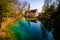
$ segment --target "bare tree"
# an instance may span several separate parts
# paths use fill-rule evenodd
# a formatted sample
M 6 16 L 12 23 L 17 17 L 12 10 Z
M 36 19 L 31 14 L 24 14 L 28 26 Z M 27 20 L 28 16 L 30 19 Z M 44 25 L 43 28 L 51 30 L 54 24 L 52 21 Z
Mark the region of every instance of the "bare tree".
M 22 13 L 22 12 L 26 10 L 27 7 L 26 7 L 28 3 L 27 2 L 27 1 L 20 2 L 22 1 L 20 0 L 21 1 L 17 0 L 0 0 L 0 28 L 2 23 L 3 17 L 5 18 L 7 17 L 5 17 L 6 15 L 5 16 L 6 12 L 9 16 L 7 18 L 11 17 L 12 15 L 15 19 L 16 16 L 16 18 L 20 19 L 20 18 L 17 18 L 20 17 Z M 8 12 L 9 13 L 7 13 L 7 12 Z M 18 19 L 16 19 L 16 20 L 17 20 Z

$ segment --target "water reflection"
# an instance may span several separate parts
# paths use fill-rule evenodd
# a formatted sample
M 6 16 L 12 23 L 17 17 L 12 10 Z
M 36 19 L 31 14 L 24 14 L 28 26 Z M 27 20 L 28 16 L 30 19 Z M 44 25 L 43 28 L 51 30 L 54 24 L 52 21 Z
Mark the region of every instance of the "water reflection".
M 40 25 L 41 24 L 38 20 L 35 24 L 35 22 L 30 22 L 30 36 L 31 38 L 29 39 L 34 40 L 41 40 L 42 39 L 42 35 L 40 34 L 42 34 L 41 30 L 42 32 Z
M 39 21 L 34 22 L 32 21 L 23 20 L 21 21 L 21 20 L 14 23 L 16 24 L 14 24 L 10 27 L 8 28 L 9 32 L 10 32 L 14 33 L 16 40 L 55 40 L 53 38 L 52 31 L 48 31 L 48 30 L 43 28 L 43 24 Z M 13 26 L 15 27 L 12 27 Z
M 30 22 L 30 32 L 31 40 L 54 40 L 52 33 L 53 31 L 52 30 L 50 31 L 46 30 L 48 29 L 43 29 L 43 24 L 39 21 L 35 21 L 37 22 Z

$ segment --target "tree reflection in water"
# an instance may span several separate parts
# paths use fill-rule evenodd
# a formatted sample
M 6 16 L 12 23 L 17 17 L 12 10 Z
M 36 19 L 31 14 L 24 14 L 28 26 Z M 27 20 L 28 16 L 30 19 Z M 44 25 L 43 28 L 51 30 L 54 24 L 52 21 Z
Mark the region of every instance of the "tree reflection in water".
M 35 22 L 31 22 L 24 20 L 20 21 L 18 21 L 14 24 L 18 24 L 18 26 L 16 25 L 12 25 L 15 27 L 12 27 L 8 28 L 9 32 L 13 32 L 15 36 L 16 40 L 55 40 L 53 38 L 52 31 L 48 31 L 47 28 L 45 31 L 43 28 L 43 24 L 39 21 Z

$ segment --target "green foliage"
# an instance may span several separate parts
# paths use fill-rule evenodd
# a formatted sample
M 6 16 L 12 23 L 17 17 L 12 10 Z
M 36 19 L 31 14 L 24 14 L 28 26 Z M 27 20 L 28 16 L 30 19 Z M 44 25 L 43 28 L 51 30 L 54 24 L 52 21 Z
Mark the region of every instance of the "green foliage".
M 55 14 L 55 7 L 52 3 L 52 5 L 48 6 L 50 5 L 44 6 L 44 7 L 43 11 L 45 11 L 40 14 L 40 18 L 44 26 L 44 28 L 48 29 L 49 31 L 52 27 L 53 26 L 53 22 L 52 15 Z
M 40 19 L 44 25 L 44 28 L 48 29 L 48 30 L 53 27 L 56 29 L 56 27 L 59 27 L 60 25 L 60 2 L 59 0 L 58 5 L 55 5 L 53 4 L 49 6 L 50 5 L 44 6 L 44 7 L 43 11 L 45 11 L 41 13 L 39 17 L 40 17 Z M 57 2 L 56 1 L 56 3 L 57 3 Z M 56 6 L 58 7 L 55 7 Z
M 5 13 L 4 14 L 4 18 L 7 18 L 11 15 L 7 12 Z

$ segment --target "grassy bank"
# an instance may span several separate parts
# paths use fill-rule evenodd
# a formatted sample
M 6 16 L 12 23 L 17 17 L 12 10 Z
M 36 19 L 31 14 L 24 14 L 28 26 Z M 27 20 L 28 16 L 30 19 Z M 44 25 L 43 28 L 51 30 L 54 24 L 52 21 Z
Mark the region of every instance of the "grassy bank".
M 29 21 L 32 20 L 36 20 L 38 18 L 24 18 Z

